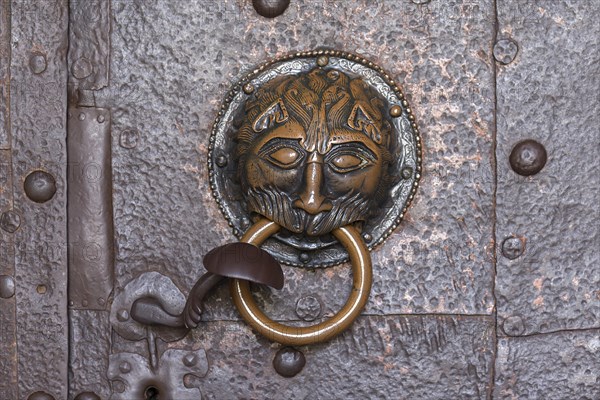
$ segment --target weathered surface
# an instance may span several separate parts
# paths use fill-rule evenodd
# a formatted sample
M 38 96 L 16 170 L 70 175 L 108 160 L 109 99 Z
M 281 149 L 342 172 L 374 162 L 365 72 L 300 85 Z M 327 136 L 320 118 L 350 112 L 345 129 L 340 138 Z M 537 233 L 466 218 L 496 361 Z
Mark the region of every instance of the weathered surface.
M 14 232 L 7 231 L 5 226 L 0 220 L 0 275 L 2 279 L 0 290 L 0 372 L 0 393 L 7 398 L 17 398 L 17 391 L 18 387 L 17 376 L 16 301 L 14 294 Z M 11 211 L 12 205 L 12 173 L 10 155 L 10 150 L 0 150 L 0 213 Z M 0 18 L 3 8 L 0 4 Z
M 10 20 L 10 2 L 4 1 L 0 3 L 0 149 L 10 149 L 10 69 L 11 49 L 10 45 L 11 41 Z
M 66 82 L 67 78 L 66 67 L 68 8 L 66 0 L 36 2 L 11 2 L 12 53 L 11 60 L 11 123 L 14 203 L 19 207 L 22 217 L 21 227 L 14 233 L 17 322 L 17 332 L 19 399 L 27 398 L 30 393 L 42 390 L 59 399 L 67 398 L 67 374 L 68 352 L 66 220 Z M 23 179 L 34 170 L 41 170 L 51 174 L 56 182 L 57 191 L 53 198 L 45 203 L 34 203 L 24 194 Z M 31 57 L 41 56 L 43 60 L 32 62 Z M 47 61 L 46 69 L 42 69 L 43 61 Z
M 511 64 L 498 66 L 498 142 L 497 237 L 499 242 L 512 235 L 520 236 L 526 245 L 523 255 L 513 260 L 504 257 L 499 247 L 496 284 L 499 320 L 506 334 L 516 335 L 600 326 L 600 200 L 600 105 L 598 101 L 598 88 L 600 84 L 600 67 L 598 48 L 600 3 L 592 1 L 569 1 L 535 2 L 501 1 L 499 5 L 499 37 L 509 37 L 518 43 L 519 53 Z M 515 143 L 528 138 L 535 139 L 544 146 L 548 154 L 548 162 L 538 174 L 529 177 L 519 176 L 509 166 L 509 155 Z
M 208 373 L 199 383 L 204 399 L 243 398 L 332 399 L 400 399 L 485 399 L 490 389 L 494 340 L 493 318 L 487 317 L 455 317 L 413 316 L 409 317 L 371 316 L 358 318 L 350 330 L 328 343 L 300 348 L 306 357 L 306 365 L 300 373 L 292 378 L 285 378 L 274 373 L 272 361 L 278 349 L 264 339 L 253 334 L 245 324 L 234 322 L 212 322 L 194 332 L 192 340 L 207 349 L 210 366 Z
M 600 329 L 577 332 L 566 332 L 538 335 L 530 337 L 499 339 L 496 363 L 496 374 L 494 392 L 494 399 L 534 399 L 555 400 L 570 399 L 591 400 L 600 399 Z
M 401 84 L 413 107 L 423 134 L 425 173 L 415 202 L 398 231 L 373 253 L 376 277 L 367 313 L 444 313 L 489 314 L 492 310 L 492 204 L 493 184 L 490 154 L 492 150 L 493 66 L 491 62 L 493 3 L 473 5 L 469 2 L 434 2 L 420 6 L 407 2 L 306 3 L 294 1 L 283 15 L 270 21 L 256 14 L 250 5 L 233 2 L 138 3 L 120 2 L 113 4 L 111 88 L 97 95 L 98 105 L 113 108 L 113 141 L 114 196 L 117 255 L 116 275 L 121 285 L 140 272 L 157 268 L 167 273 L 181 288 L 190 288 L 203 271 L 200 260 L 212 248 L 234 239 L 209 192 L 206 165 L 208 136 L 220 104 L 230 85 L 263 60 L 292 51 L 326 46 L 361 53 L 388 71 Z M 301 269 L 288 269 L 286 289 L 269 300 L 281 308 L 273 318 L 294 318 L 295 303 L 302 295 L 317 294 L 334 311 L 345 301 L 343 293 L 350 285 L 339 283 L 347 277 L 345 266 L 314 273 Z M 220 293 L 223 302 L 209 297 L 206 318 L 237 318 L 225 292 Z M 120 140 L 135 137 L 137 141 Z
M 109 321 L 109 311 L 82 310 L 69 310 L 70 328 L 69 393 L 69 399 L 82 392 L 89 391 L 94 392 L 103 399 L 108 399 L 110 394 L 110 387 L 107 376 L 111 342 L 111 331 Z

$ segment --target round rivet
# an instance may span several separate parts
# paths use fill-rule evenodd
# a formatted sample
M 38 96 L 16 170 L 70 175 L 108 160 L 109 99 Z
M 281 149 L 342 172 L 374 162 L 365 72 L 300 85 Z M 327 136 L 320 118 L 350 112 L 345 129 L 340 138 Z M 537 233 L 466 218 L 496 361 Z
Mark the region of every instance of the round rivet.
M 78 119 L 82 121 L 85 120 L 86 116 L 85 113 L 80 113 L 78 117 Z
M 402 114 L 402 110 L 400 106 L 399 105 L 395 105 L 391 107 L 389 111 L 390 116 L 395 118 L 400 116 Z
M 47 291 L 47 287 L 45 285 L 41 284 L 36 287 L 37 294 L 45 294 Z
M 2 213 L 0 217 L 0 228 L 9 233 L 14 233 L 20 226 L 21 222 L 21 218 L 19 214 L 11 210 L 9 210 Z
M 6 298 L 4 299 L 11 298 L 15 293 L 15 282 L 13 277 L 8 275 L 0 275 L 0 298 Z
M 304 354 L 300 351 L 291 347 L 284 347 L 279 350 L 274 357 L 273 364 L 274 368 L 279 375 L 286 377 L 292 377 L 298 374 L 303 368 L 306 362 Z
M 322 67 L 326 66 L 329 62 L 329 57 L 325 55 L 322 55 L 318 57 L 316 62 L 318 66 Z
M 196 355 L 192 353 L 189 353 L 183 357 L 183 362 L 186 366 L 190 367 L 195 366 L 198 360 Z
M 308 263 L 306 262 L 310 261 L 310 255 L 308 253 L 304 253 L 304 252 L 299 254 L 299 260 L 304 263 Z
M 217 156 L 216 161 L 217 166 L 223 168 L 221 167 L 225 167 L 228 163 L 228 160 L 226 156 L 222 154 L 221 154 Z
M 495 44 L 493 50 L 493 55 L 496 61 L 504 65 L 511 63 L 515 58 L 518 52 L 518 45 L 514 40 L 510 39 L 499 39 Z
M 135 148 L 137 146 L 140 135 L 138 131 L 134 129 L 126 129 L 120 133 L 120 138 L 119 142 L 121 147 L 129 149 Z
M 117 311 L 116 315 L 118 320 L 122 322 L 124 322 L 128 320 L 129 318 L 129 312 L 125 309 L 121 309 Z
M 413 169 L 410 167 L 406 167 L 402 169 L 401 174 L 402 178 L 405 179 L 409 179 L 412 177 L 413 173 Z
M 243 87 L 243 89 L 244 93 L 248 94 L 248 95 L 254 92 L 254 86 L 250 83 L 246 83 Z
M 252 3 L 254 8 L 258 14 L 266 18 L 274 18 L 284 13 L 290 3 L 290 0 L 253 0 Z
M 521 317 L 517 316 L 510 316 L 504 320 L 503 325 L 502 323 L 502 328 L 505 334 L 509 336 L 518 336 L 523 334 L 525 330 L 525 326 L 523 321 Z
M 44 54 L 40 53 L 33 53 L 30 58 L 29 61 L 29 66 L 31 70 L 34 74 L 40 74 L 44 72 L 46 70 L 47 66 L 47 62 L 46 57 Z
M 125 361 L 124 361 L 119 364 L 119 369 L 121 372 L 122 373 L 127 373 L 131 371 L 131 365 L 129 362 Z
M 511 167 L 515 172 L 523 176 L 528 176 L 536 174 L 542 170 L 546 163 L 547 159 L 547 154 L 543 145 L 536 141 L 529 139 L 520 142 L 515 145 L 511 152 L 509 159 Z
M 85 58 L 78 58 L 73 64 L 71 68 L 71 72 L 73 76 L 77 79 L 85 79 L 93 73 L 93 66 L 91 62 Z
M 125 383 L 119 380 L 117 380 L 112 382 L 112 387 L 115 393 L 122 393 L 125 391 L 126 387 L 125 388 Z
M 97 122 L 100 123 L 104 123 L 105 121 L 105 116 L 103 115 L 98 115 L 97 118 Z
M 55 398 L 49 394 L 45 392 L 41 391 L 38 391 L 33 393 L 26 399 L 31 400 L 55 400 Z
M 517 258 L 523 254 L 524 250 L 524 242 L 520 237 L 512 236 L 505 239 L 502 244 L 502 252 L 503 256 L 509 259 L 513 260 Z
M 89 304 L 88 300 L 84 299 L 83 301 L 82 299 L 82 305 L 83 307 L 87 307 Z
M 363 235 L 362 235 L 364 240 L 366 241 L 364 242 L 370 243 L 373 239 L 372 235 L 368 233 L 363 233 Z
M 28 198 L 33 201 L 39 203 L 43 203 L 51 199 L 56 192 L 56 181 L 52 175 L 44 171 L 37 170 L 32 172 L 25 178 L 24 187 L 25 192 Z
M 322 309 L 322 305 L 318 298 L 310 295 L 302 297 L 297 301 L 295 310 L 298 317 L 305 321 L 312 321 L 319 317 L 321 313 Z
M 74 400 L 101 400 L 100 396 L 92 392 L 82 392 L 76 396 Z

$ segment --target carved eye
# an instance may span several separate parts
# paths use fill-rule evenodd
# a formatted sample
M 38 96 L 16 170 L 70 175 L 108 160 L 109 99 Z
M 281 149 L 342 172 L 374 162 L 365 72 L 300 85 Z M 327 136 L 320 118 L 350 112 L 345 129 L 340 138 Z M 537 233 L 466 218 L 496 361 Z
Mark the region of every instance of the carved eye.
M 329 161 L 330 167 L 335 171 L 339 173 L 345 173 L 353 171 L 367 166 L 370 162 L 357 154 L 342 153 L 333 156 Z
M 282 147 L 276 149 L 268 154 L 268 160 L 277 166 L 287 169 L 291 169 L 297 165 L 299 160 L 302 158 L 300 153 L 296 149 L 289 147 Z

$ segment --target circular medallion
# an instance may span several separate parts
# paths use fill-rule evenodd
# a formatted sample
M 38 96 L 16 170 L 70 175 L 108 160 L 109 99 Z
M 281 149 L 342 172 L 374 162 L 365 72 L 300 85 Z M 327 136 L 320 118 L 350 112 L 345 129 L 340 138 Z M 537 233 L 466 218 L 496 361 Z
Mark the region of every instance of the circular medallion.
M 416 191 L 421 173 L 421 142 L 414 115 L 399 87 L 380 67 L 357 55 L 333 50 L 317 50 L 287 55 L 259 66 L 233 87 L 227 96 L 214 124 L 209 146 L 208 161 L 211 189 L 219 207 L 238 238 L 259 218 L 265 217 L 281 224 L 282 230 L 263 244 L 263 248 L 284 264 L 308 267 L 325 267 L 348 261 L 348 254 L 332 235 L 331 230 L 350 224 L 360 231 L 369 250 L 383 242 L 401 222 Z

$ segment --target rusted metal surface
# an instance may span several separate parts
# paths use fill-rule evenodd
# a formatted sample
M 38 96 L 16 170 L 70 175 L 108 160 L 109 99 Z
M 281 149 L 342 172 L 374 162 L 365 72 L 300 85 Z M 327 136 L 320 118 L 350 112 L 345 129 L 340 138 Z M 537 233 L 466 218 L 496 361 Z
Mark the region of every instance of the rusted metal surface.
M 69 162 L 68 193 L 69 277 L 69 304 L 70 308 L 103 310 L 107 308 L 108 300 L 113 289 L 114 271 L 112 192 L 110 118 L 110 110 L 86 107 L 71 107 L 68 111 L 68 125 L 67 148 Z
M 600 70 L 597 50 L 598 46 L 600 5 L 596 2 L 585 1 L 572 3 L 567 1 L 546 2 L 538 5 L 532 2 L 502 1 L 499 5 L 499 38 L 509 37 L 518 43 L 519 52 L 512 63 L 497 67 L 498 118 L 497 149 L 498 171 L 497 204 L 497 237 L 500 242 L 511 236 L 520 237 L 524 250 L 519 257 L 505 257 L 499 247 L 496 283 L 498 319 L 505 335 L 515 336 L 571 329 L 600 328 L 600 232 L 598 222 L 600 218 L 600 150 L 598 93 Z M 546 149 L 548 161 L 541 171 L 529 177 L 520 176 L 511 169 L 509 159 L 513 146 L 524 139 L 534 139 Z
M 69 84 L 76 86 L 81 89 L 96 90 L 106 87 L 109 81 L 110 35 L 110 10 L 111 2 L 102 0 L 69 0 L 69 51 L 68 55 L 69 67 Z
M 4 1 L 0 3 L 0 149 L 10 149 L 10 71 L 11 49 L 11 30 L 10 1 Z
M 11 2 L 11 92 L 10 109 L 14 204 L 18 205 L 23 221 L 14 235 L 17 329 L 19 399 L 27 398 L 32 393 L 42 390 L 57 399 L 67 398 L 68 386 L 67 377 L 68 353 L 66 218 L 66 75 L 66 61 L 68 18 L 67 1 L 49 1 L 45 2 Z M 44 203 L 32 202 L 25 193 L 24 180 L 31 173 L 38 170 L 47 173 L 56 182 L 56 193 Z M 30 58 L 42 55 L 48 64 L 42 72 Z

